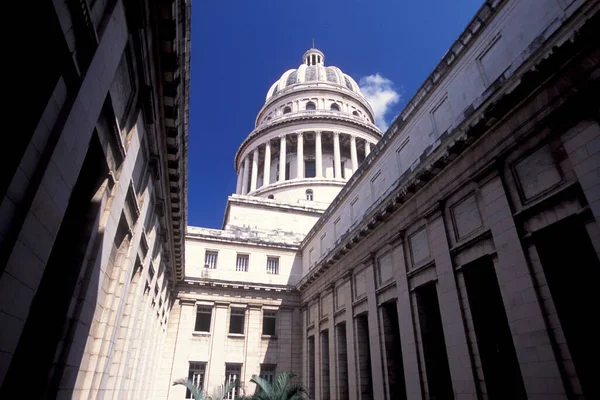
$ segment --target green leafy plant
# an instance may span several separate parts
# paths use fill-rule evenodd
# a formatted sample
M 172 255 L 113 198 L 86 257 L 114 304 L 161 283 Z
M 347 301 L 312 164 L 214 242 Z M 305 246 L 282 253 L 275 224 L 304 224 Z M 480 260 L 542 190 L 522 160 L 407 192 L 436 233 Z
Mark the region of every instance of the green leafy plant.
M 292 383 L 291 381 L 296 375 L 296 374 L 289 372 L 276 373 L 273 384 L 258 376 L 254 375 L 250 381 L 256 384 L 258 390 L 252 397 L 253 400 L 299 400 L 304 399 L 307 392 L 305 388 L 299 383 Z
M 186 387 L 191 393 L 194 400 L 224 400 L 229 392 L 233 389 L 238 386 L 237 381 L 232 382 L 218 386 L 214 391 L 212 395 L 210 395 L 205 391 L 197 387 L 190 379 L 183 378 L 173 382 L 173 386 L 177 385 L 181 385 Z M 236 400 L 240 400 L 246 397 L 240 396 L 236 396 Z

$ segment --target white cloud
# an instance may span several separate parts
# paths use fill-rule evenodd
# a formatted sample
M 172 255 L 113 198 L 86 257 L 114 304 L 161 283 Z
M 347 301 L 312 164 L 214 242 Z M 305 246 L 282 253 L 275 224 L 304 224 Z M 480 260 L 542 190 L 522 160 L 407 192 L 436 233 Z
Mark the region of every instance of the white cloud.
M 390 111 L 391 107 L 399 102 L 401 98 L 399 93 L 394 89 L 392 80 L 382 77 L 378 72 L 374 75 L 371 75 L 361 78 L 359 82 L 359 86 L 361 91 L 373 109 L 377 126 L 384 131 L 389 127 L 388 122 L 386 119 L 386 114 Z

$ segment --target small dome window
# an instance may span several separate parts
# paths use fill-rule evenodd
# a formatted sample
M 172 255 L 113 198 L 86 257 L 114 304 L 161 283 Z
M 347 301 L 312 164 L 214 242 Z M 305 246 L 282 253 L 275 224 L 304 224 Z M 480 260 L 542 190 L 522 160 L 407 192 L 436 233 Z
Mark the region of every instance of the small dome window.
M 311 189 L 307 189 L 305 193 L 306 195 L 306 200 L 313 201 L 313 190 Z
M 274 194 L 273 196 L 272 194 L 268 196 L 268 199 L 274 199 Z
M 304 109 L 309 110 L 316 110 L 316 106 L 315 103 L 311 102 L 307 102 L 309 103 L 306 103 L 306 108 Z
M 345 83 L 347 88 L 351 90 L 353 90 L 352 84 L 351 84 L 350 80 L 346 77 L 344 77 Z
M 359 113 L 357 111 L 353 111 L 352 114 L 352 115 L 357 116 L 359 116 Z
M 288 106 L 286 106 L 283 110 L 283 114 L 286 114 L 291 112 L 291 108 Z
M 338 104 L 334 103 L 333 103 L 330 108 L 331 110 L 336 111 L 340 111 L 340 108 Z

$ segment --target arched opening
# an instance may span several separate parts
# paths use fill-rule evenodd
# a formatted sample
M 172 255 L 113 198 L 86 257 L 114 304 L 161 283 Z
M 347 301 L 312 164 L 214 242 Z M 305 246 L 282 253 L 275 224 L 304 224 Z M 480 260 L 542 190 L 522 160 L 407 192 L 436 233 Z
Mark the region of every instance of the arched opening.
M 311 201 L 313 201 L 314 196 L 313 195 L 313 190 L 311 189 L 307 189 L 305 193 L 306 195 L 306 200 Z
M 340 108 L 338 104 L 337 103 L 333 103 L 330 108 L 333 111 L 340 111 Z
M 359 113 L 357 111 L 353 111 L 352 114 L 352 115 L 357 116 L 359 116 Z
M 268 196 L 268 199 L 274 199 L 274 194 L 273 196 L 272 194 Z
M 283 114 L 286 114 L 291 112 L 291 108 L 288 106 L 286 106 L 283 110 Z
M 308 110 L 316 110 L 316 106 L 315 103 L 311 102 L 307 102 L 309 103 L 306 103 L 306 105 L 305 109 Z

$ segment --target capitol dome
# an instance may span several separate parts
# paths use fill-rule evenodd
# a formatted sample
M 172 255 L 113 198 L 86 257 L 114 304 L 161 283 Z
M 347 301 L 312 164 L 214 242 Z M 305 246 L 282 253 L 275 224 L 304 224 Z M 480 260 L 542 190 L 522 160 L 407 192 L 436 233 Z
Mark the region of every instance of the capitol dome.
M 339 85 L 354 92 L 362 95 L 356 82 L 350 76 L 345 74 L 338 68 L 334 66 L 324 66 L 325 57 L 323 53 L 317 49 L 313 48 L 304 53 L 302 60 L 304 62 L 296 69 L 291 69 L 287 71 L 272 85 L 267 93 L 266 102 L 274 95 L 288 87 L 298 84 L 317 82 L 325 82 L 336 85 Z
M 302 56 L 302 64 L 296 69 L 286 71 L 269 89 L 265 102 L 256 116 L 255 127 L 241 144 L 235 156 L 235 166 L 238 177 L 236 189 L 236 195 L 266 198 L 282 204 L 300 204 L 324 209 L 332 201 L 379 140 L 382 134 L 375 124 L 374 112 L 354 80 L 336 67 L 324 65 L 325 56 L 319 49 L 311 48 Z

